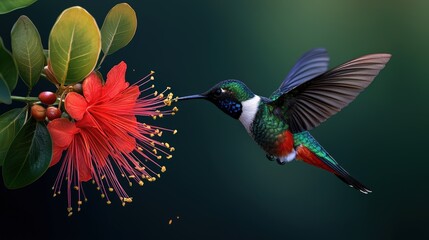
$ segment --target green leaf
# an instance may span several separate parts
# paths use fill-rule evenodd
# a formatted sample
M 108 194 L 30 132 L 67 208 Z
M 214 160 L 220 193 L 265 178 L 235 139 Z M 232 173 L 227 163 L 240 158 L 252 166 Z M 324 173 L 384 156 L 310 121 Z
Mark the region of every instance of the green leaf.
M 52 142 L 48 130 L 43 122 L 37 122 L 33 119 L 30 119 L 20 130 L 13 141 L 6 156 L 2 170 L 2 173 L 5 186 L 10 189 L 17 189 L 28 185 L 32 183 L 42 176 L 50 165 L 52 154 Z
M 51 31 L 49 39 L 49 57 L 52 69 L 55 76 L 59 83 L 64 84 L 70 84 L 78 82 L 84 79 L 95 68 L 101 48 L 101 38 L 99 29 L 95 20 L 85 9 L 77 6 L 69 8 L 62 12 Z
M 0 73 L 0 103 L 11 104 L 12 102 L 11 98 L 11 94 L 8 86 L 2 75 Z
M 0 0 L 0 14 L 4 14 L 12 11 L 18 9 L 26 7 L 32 4 L 38 0 Z
M 15 60 L 21 77 L 25 83 L 30 89 L 36 84 L 40 77 L 41 72 L 44 66 L 44 59 L 43 48 L 38 30 L 37 29 L 29 18 L 25 16 L 21 16 L 14 25 L 11 31 L 12 54 Z
M 126 3 L 120 3 L 113 7 L 109 12 L 106 17 L 104 21 L 101 29 L 102 49 L 104 54 L 108 55 L 113 53 L 127 45 L 132 39 L 136 31 L 137 25 L 137 20 L 135 11 Z
M 27 107 L 21 109 L 17 108 L 11 110 L 5 113 L 0 116 L 0 166 L 2 166 L 8 150 L 10 145 L 17 134 L 23 125 L 25 120 Z
M 13 58 L 10 52 L 5 48 L 2 40 L 0 36 L 0 74 L 2 75 L 8 86 L 11 93 L 15 88 L 17 83 L 18 77 L 18 70 L 16 66 Z

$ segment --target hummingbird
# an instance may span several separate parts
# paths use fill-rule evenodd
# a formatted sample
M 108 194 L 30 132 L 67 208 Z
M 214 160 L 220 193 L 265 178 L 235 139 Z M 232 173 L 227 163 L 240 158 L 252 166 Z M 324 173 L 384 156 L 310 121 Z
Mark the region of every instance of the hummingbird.
M 385 66 L 390 59 L 391 55 L 386 53 L 371 54 L 360 57 L 328 70 L 329 58 L 327 51 L 322 48 L 314 48 L 302 55 L 293 67 L 279 87 L 267 98 L 253 93 L 243 82 L 233 79 L 225 80 L 220 82 L 204 93 L 189 96 L 179 97 L 179 101 L 194 99 L 204 99 L 210 101 L 226 114 L 240 121 L 248 133 L 265 152 L 268 159 L 282 165 L 293 160 L 298 160 L 330 172 L 347 184 L 365 194 L 372 192 L 370 189 L 354 178 L 319 144 L 309 131 L 317 126 L 342 109 L 355 99 L 359 93 L 365 89 Z

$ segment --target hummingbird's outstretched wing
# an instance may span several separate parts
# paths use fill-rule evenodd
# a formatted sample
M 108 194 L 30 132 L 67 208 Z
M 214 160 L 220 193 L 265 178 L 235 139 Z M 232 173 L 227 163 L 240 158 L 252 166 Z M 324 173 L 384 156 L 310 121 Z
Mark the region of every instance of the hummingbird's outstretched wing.
M 283 94 L 300 85 L 307 81 L 312 79 L 328 70 L 329 58 L 327 51 L 323 48 L 316 48 L 310 50 L 301 56 L 289 73 L 280 86 L 270 97 L 271 101 L 276 99 Z
M 355 99 L 358 94 L 370 84 L 389 60 L 391 56 L 390 54 L 370 54 L 347 62 L 312 79 L 303 83 L 287 92 L 283 93 L 280 97 L 268 103 L 279 109 L 278 113 L 284 114 L 283 118 L 288 122 L 291 132 L 296 133 L 309 130 L 315 127 L 342 109 Z
M 371 192 L 371 190 L 354 178 L 332 158 L 326 150 L 313 138 L 309 132 L 305 131 L 300 133 L 294 134 L 294 143 L 297 153 L 297 159 L 314 166 L 321 168 L 330 172 L 336 175 L 340 179 L 351 187 L 352 187 L 366 194 Z

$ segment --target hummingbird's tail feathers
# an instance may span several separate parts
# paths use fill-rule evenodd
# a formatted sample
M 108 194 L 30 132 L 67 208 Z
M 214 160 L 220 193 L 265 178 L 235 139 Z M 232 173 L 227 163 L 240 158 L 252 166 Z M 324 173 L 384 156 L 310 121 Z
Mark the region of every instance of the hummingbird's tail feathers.
M 354 178 L 332 158 L 326 150 L 311 136 L 309 132 L 303 132 L 296 134 L 294 134 L 294 138 L 297 155 L 297 159 L 305 162 L 308 164 L 321 168 L 334 174 L 340 179 L 351 187 L 355 188 L 365 194 L 372 192 L 371 190 Z

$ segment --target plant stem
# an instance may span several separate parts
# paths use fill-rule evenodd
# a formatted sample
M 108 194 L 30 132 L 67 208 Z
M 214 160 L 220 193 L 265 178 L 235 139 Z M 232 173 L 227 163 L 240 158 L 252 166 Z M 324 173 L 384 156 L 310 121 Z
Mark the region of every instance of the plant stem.
M 25 102 L 27 103 L 39 101 L 39 98 L 37 97 L 27 97 L 15 96 L 11 96 L 11 99 L 17 101 Z
M 107 56 L 108 55 L 104 53 L 103 56 L 100 61 L 98 65 L 95 69 L 94 71 L 98 71 L 101 67 L 101 65 Z

